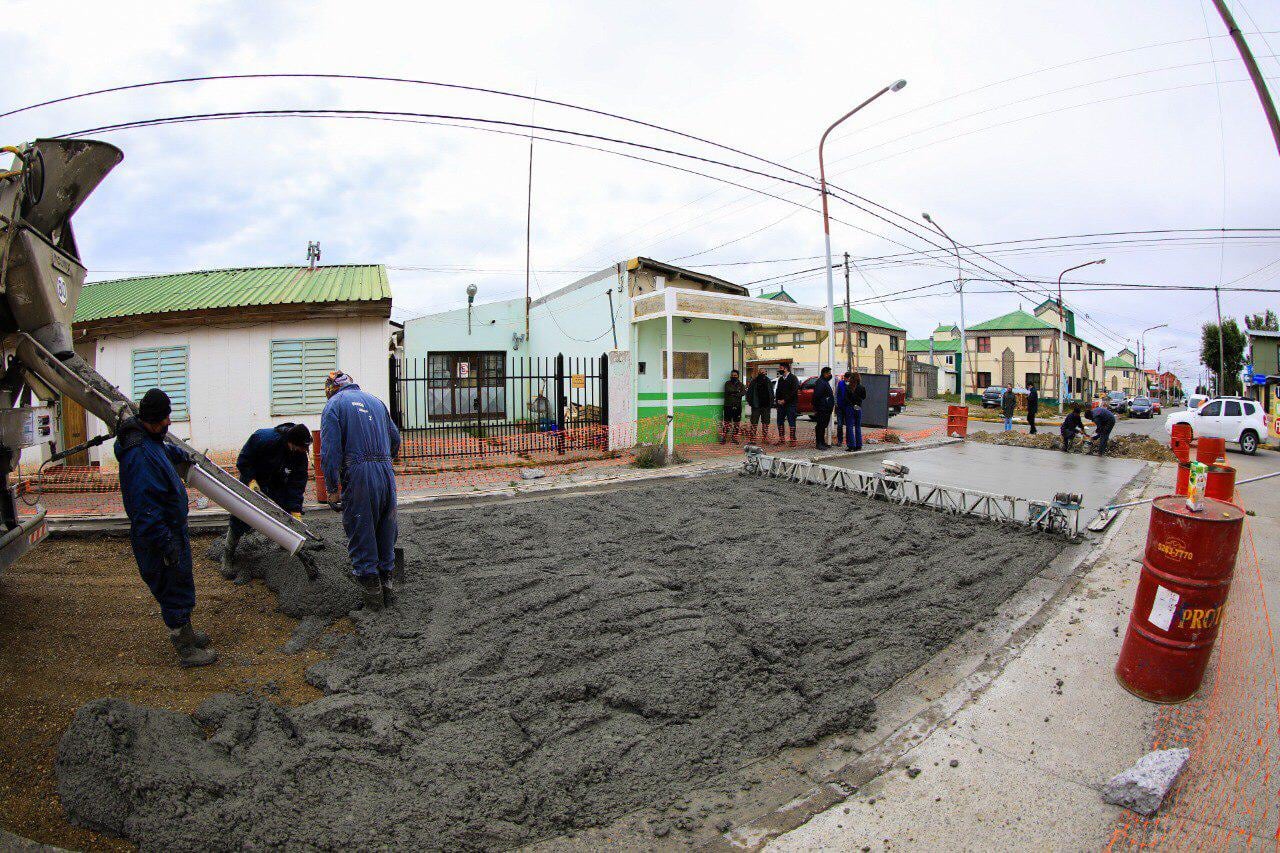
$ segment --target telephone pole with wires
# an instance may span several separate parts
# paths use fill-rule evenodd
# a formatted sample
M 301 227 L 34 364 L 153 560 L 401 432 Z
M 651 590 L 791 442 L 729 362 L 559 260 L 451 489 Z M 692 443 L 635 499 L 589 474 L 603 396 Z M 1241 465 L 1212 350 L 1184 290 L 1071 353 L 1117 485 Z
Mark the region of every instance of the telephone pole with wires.
M 852 335 L 850 281 L 850 253 L 844 252 L 844 272 L 846 296 L 844 305 L 845 311 L 844 318 L 845 322 L 846 358 L 846 371 L 852 371 Z
M 1225 0 L 1212 0 L 1227 28 L 1229 33 L 1236 45 L 1256 91 L 1271 130 L 1278 152 L 1280 154 L 1280 121 L 1263 76 L 1260 71 L 1250 48 L 1226 4 Z

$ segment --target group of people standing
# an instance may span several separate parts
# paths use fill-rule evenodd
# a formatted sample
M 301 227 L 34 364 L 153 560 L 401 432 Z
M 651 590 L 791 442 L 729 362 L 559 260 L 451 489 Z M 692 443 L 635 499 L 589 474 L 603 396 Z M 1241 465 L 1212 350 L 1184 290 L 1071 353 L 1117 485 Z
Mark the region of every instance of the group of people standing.
M 131 528 L 131 545 L 143 579 L 157 601 L 181 667 L 205 666 L 218 660 L 209 635 L 190 624 L 196 598 L 188 524 L 188 498 L 183 475 L 198 460 L 165 439 L 171 420 L 172 405 L 167 393 L 155 387 L 142 397 L 136 414 L 121 422 L 114 448 L 124 506 Z M 400 436 L 384 403 L 358 386 L 347 373 L 333 371 L 324 384 L 327 401 L 321 416 L 321 466 L 331 489 L 329 507 L 342 514 L 353 578 L 361 588 L 362 606 L 373 611 L 394 603 L 394 548 L 397 537 L 396 490 L 392 460 L 399 452 Z M 287 423 L 255 431 L 244 444 L 236 462 L 241 481 L 300 520 L 307 477 L 311 432 L 305 425 Z M 248 525 L 232 516 L 224 543 L 222 573 L 240 584 L 249 576 L 235 566 L 235 551 Z
M 769 378 L 766 368 L 761 365 L 749 384 L 743 384 L 739 370 L 732 370 L 723 390 L 723 412 L 720 443 L 739 441 L 742 425 L 744 400 L 750 408 L 748 440 L 770 443 L 770 425 L 776 410 L 777 443 L 795 446 L 800 382 L 787 364 L 777 367 L 776 383 Z M 836 444 L 844 441 L 849 452 L 862 450 L 861 411 L 867 394 L 856 371 L 847 371 L 833 390 L 831 367 L 824 367 L 813 389 L 813 407 L 816 420 L 815 442 L 817 449 L 830 449 L 827 437 L 833 414 L 836 418 Z
M 1062 452 L 1069 452 L 1077 435 L 1094 443 L 1089 452 L 1106 453 L 1110 435 L 1116 423 L 1116 416 L 1104 404 L 1100 403 L 1086 411 L 1078 404 L 1073 403 L 1060 428 Z M 1017 401 L 1012 385 L 1006 384 L 1001 400 L 1001 408 L 1004 421 L 1004 431 L 1012 431 L 1012 423 Z M 1029 433 L 1033 435 L 1037 433 L 1035 420 L 1038 412 L 1039 400 L 1037 387 L 1033 384 L 1028 387 L 1026 407 Z M 1095 434 L 1091 438 L 1087 435 L 1084 422 L 1085 418 L 1095 424 Z

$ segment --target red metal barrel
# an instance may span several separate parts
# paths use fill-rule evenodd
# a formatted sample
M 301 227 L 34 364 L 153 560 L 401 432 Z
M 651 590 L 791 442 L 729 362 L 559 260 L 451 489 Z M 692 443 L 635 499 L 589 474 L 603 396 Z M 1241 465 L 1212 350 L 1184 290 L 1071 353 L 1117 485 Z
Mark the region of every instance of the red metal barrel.
M 1175 495 L 1186 497 L 1189 491 L 1190 473 L 1190 462 L 1184 461 L 1178 465 L 1175 483 Z
M 1244 511 L 1232 504 L 1206 498 L 1201 512 L 1189 511 L 1182 497 L 1164 495 L 1153 503 L 1143 567 L 1129 624 L 1115 672 L 1120 684 L 1139 698 L 1162 703 L 1177 703 L 1192 697 L 1200 686 L 1224 613 L 1242 530 Z
M 1225 439 L 1201 437 L 1196 440 L 1196 461 L 1208 464 L 1216 463 L 1220 458 L 1225 460 Z
M 953 437 L 965 437 L 967 434 L 967 426 L 969 411 L 967 406 L 949 405 L 948 411 L 947 435 Z
M 1206 477 L 1205 496 L 1214 499 L 1227 502 L 1231 502 L 1234 498 L 1236 471 L 1233 466 L 1222 464 L 1208 465 Z
M 1181 462 L 1190 462 L 1190 452 L 1193 434 L 1191 425 L 1186 423 L 1173 424 L 1171 436 L 1171 448 L 1177 459 Z

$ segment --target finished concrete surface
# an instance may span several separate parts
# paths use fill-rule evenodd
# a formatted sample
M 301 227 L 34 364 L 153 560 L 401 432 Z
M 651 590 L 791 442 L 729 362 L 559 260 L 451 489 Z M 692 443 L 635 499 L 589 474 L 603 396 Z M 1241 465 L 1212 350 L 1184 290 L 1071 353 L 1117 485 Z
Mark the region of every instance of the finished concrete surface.
M 895 454 L 891 452 L 868 456 L 860 453 L 850 453 L 822 460 L 821 464 L 865 471 L 880 471 L 883 460 L 897 460 L 909 466 L 909 479 L 943 485 L 963 487 L 995 494 L 1042 500 L 1051 499 L 1059 490 L 1084 494 L 1083 524 L 1100 507 L 1111 501 L 1147 464 L 1141 461 L 1113 459 L 1032 449 L 967 442 L 958 442 L 938 447 Z

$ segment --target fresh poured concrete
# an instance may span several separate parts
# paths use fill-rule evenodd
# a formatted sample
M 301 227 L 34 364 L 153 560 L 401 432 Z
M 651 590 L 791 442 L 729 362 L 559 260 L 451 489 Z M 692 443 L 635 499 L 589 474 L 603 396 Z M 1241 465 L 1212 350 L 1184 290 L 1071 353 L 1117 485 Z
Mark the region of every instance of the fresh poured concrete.
M 914 480 L 1036 500 L 1048 500 L 1058 491 L 1078 492 L 1084 495 L 1084 520 L 1090 518 L 1098 508 L 1110 502 L 1147 464 L 1141 461 L 1111 459 L 1041 450 L 983 444 L 974 442 L 958 442 L 924 450 L 870 455 L 851 453 L 823 460 L 822 464 L 866 471 L 879 471 L 884 460 L 898 460 L 910 468 L 909 477 Z

